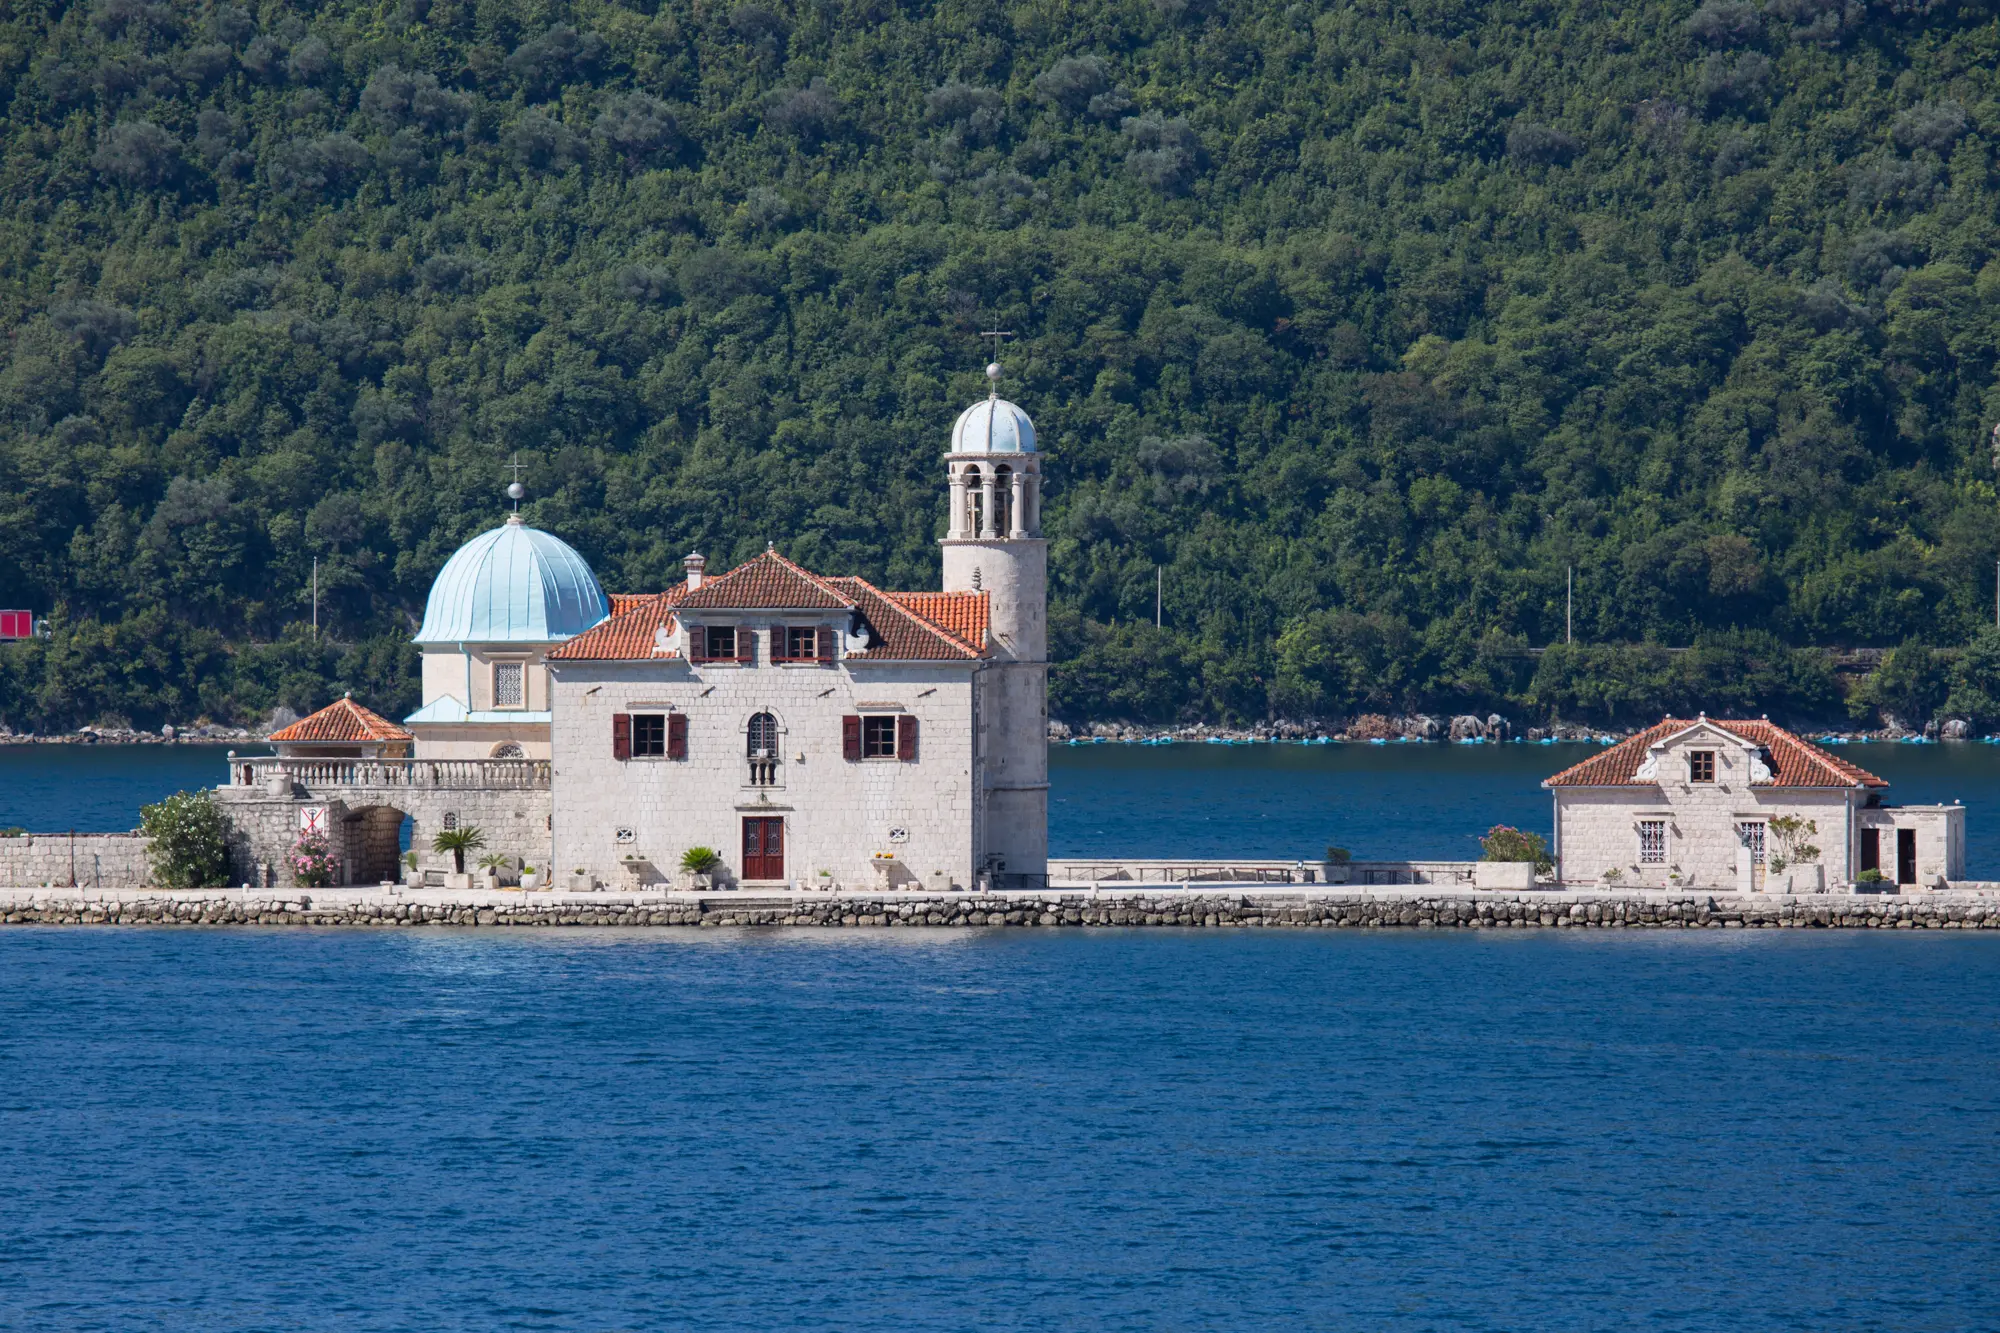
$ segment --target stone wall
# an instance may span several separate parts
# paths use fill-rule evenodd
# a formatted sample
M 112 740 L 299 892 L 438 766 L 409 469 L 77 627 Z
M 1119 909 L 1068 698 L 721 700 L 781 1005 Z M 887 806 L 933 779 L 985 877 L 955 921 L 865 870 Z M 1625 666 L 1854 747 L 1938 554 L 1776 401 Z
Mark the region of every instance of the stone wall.
M 315 792 L 296 786 L 289 795 L 273 795 L 264 789 L 227 785 L 214 792 L 228 825 L 231 883 L 259 885 L 260 870 L 279 886 L 292 884 L 286 860 L 299 835 L 301 809 L 325 807 L 329 835 L 351 883 L 373 884 L 397 874 L 401 820 L 406 814 L 413 822 L 412 845 L 424 870 L 450 871 L 451 857 L 430 851 L 431 842 L 449 814 L 459 826 L 477 826 L 485 836 L 484 848 L 467 858 L 469 871 L 484 854 L 503 854 L 543 868 L 550 864 L 551 793 L 535 789 L 384 788 L 330 787 Z
M 108 834 L 38 834 L 0 839 L 0 885 L 29 886 L 76 884 L 88 888 L 135 888 L 149 881 L 148 839 L 137 833 Z
M 1484 893 L 1431 890 L 1280 893 L 1141 890 L 1113 894 L 1086 890 L 1018 894 L 530 894 L 499 892 L 296 890 L 284 893 L 233 890 L 153 891 L 0 890 L 0 921 L 10 924 L 310 925 L 388 927 L 429 925 L 496 926 L 1023 928 L 1168 926 L 1201 928 L 1626 929 L 2000 929 L 2000 894 L 1965 892 L 1912 895 L 1717 896 L 1702 894 Z

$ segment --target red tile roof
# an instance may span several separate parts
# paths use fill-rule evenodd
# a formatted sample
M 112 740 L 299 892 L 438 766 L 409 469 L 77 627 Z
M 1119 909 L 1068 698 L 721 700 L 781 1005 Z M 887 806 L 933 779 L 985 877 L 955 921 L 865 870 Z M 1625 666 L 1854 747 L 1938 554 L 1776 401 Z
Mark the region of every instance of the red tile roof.
M 345 697 L 307 717 L 270 735 L 269 741 L 288 743 L 342 743 L 411 741 L 414 735 L 404 728 Z
M 610 605 L 610 615 L 614 617 L 652 599 L 656 594 L 607 594 Z
M 984 650 L 988 638 L 990 595 L 985 592 L 892 592 L 882 594 L 904 608 L 940 627 L 971 646 Z
M 867 650 L 847 654 L 857 660 L 965 660 L 984 656 L 984 635 L 976 646 L 899 602 L 901 596 L 925 596 L 929 594 L 888 594 L 859 578 L 830 578 L 824 582 L 850 596 L 873 632 L 876 642 Z
M 1650 747 L 1703 722 L 1766 751 L 1775 787 L 1888 787 L 1888 782 L 1765 720 L 1669 719 L 1545 780 L 1544 786 L 1653 786 L 1657 781 L 1636 777 Z
M 853 604 L 834 591 L 827 582 L 769 549 L 720 576 L 705 580 L 699 588 L 685 595 L 681 605 L 688 609 L 788 609 L 849 610 Z
M 679 656 L 677 651 L 659 652 L 660 632 L 663 628 L 669 638 L 677 631 L 672 609 L 687 593 L 685 582 L 659 594 L 629 597 L 631 604 L 582 634 L 547 652 L 548 660 L 653 660 Z

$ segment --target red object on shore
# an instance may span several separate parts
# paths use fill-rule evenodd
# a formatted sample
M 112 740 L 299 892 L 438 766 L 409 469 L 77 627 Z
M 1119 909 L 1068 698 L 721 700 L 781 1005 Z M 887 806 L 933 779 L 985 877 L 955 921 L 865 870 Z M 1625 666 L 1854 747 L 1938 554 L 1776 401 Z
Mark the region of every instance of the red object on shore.
M 34 616 L 31 611 L 21 610 L 0 610 L 0 640 L 9 639 L 24 639 L 32 637 Z

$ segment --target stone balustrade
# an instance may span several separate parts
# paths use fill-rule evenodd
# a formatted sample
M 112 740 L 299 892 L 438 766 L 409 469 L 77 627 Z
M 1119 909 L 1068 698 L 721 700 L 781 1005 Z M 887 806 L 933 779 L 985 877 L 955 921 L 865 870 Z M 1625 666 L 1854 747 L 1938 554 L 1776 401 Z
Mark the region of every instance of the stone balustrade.
M 262 756 L 230 759 L 230 786 L 265 790 L 273 784 L 302 786 L 313 792 L 347 788 L 492 791 L 549 791 L 552 765 L 548 760 L 516 759 L 453 760 L 389 759 L 330 759 Z
M 1472 885 L 1475 880 L 1475 862 L 1414 860 L 1329 862 L 1315 860 L 1240 859 L 1050 858 L 1048 879 L 1051 884 L 1172 884 L 1229 883 L 1396 885 Z

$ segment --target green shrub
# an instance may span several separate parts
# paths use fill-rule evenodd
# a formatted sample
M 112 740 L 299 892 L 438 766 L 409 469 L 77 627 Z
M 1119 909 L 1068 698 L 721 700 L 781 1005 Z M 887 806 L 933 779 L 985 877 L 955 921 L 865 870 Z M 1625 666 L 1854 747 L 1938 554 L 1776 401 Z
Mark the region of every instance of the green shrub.
M 155 882 L 165 888 L 192 888 L 220 885 L 226 881 L 228 869 L 222 816 L 208 791 L 182 792 L 141 809 L 141 831 L 150 841 L 149 853 Z
M 707 873 L 720 863 L 721 857 L 714 849 L 704 846 L 695 846 L 686 850 L 681 857 L 680 866 L 682 870 L 697 874 Z
M 1553 870 L 1553 863 L 1545 840 L 1538 834 L 1524 832 L 1511 826 L 1497 825 L 1489 829 L 1481 843 L 1483 860 L 1494 862 L 1533 862 L 1538 874 L 1546 874 Z

